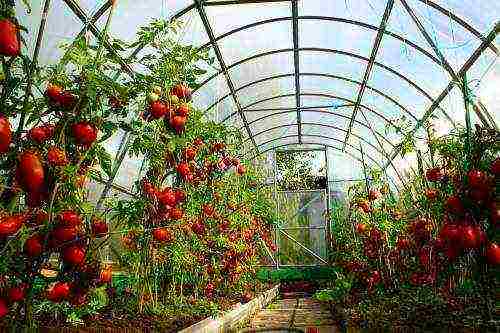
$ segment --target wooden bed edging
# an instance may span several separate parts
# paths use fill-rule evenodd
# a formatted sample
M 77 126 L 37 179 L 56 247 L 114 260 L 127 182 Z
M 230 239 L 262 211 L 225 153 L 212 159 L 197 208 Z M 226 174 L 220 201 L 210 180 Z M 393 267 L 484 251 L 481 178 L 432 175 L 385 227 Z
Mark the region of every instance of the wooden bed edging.
M 197 323 L 179 332 L 180 333 L 218 333 L 229 332 L 239 323 L 244 321 L 269 304 L 276 298 L 279 293 L 279 285 L 277 285 L 271 289 L 260 294 L 260 295 L 249 302 L 235 309 L 230 311 L 222 316 L 217 318 L 208 318 Z

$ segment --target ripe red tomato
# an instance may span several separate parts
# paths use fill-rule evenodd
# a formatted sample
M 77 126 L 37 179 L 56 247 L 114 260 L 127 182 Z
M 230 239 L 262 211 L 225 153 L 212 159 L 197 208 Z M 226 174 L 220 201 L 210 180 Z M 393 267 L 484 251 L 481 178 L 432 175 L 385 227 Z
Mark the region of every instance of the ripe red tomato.
M 177 171 L 183 178 L 187 176 L 187 175 L 191 173 L 188 163 L 182 162 L 183 163 L 179 163 L 177 167 Z
M 53 84 L 48 84 L 46 91 L 46 95 L 49 99 L 51 101 L 55 103 L 58 103 L 61 95 L 63 91 L 61 87 L 57 85 Z
M 69 163 L 64 150 L 54 146 L 48 148 L 47 159 L 48 163 L 53 166 L 64 166 L 68 164 Z
M 176 112 L 178 116 L 187 117 L 189 113 L 190 109 L 189 110 L 189 105 L 185 103 L 181 103 L 183 104 L 180 104 L 176 111 Z
M 434 168 L 428 169 L 426 172 L 426 177 L 428 181 L 435 182 L 439 181 L 443 178 L 443 174 L 440 168 L 436 167 Z
M 429 201 L 433 201 L 437 198 L 439 193 L 436 189 L 430 188 L 428 189 L 426 189 L 425 195 Z
M 474 249 L 479 247 L 481 242 L 479 230 L 473 226 L 466 226 L 461 229 L 461 238 L 462 246 L 467 249 Z
M 99 282 L 104 284 L 109 283 L 111 282 L 112 278 L 112 268 L 110 267 L 105 267 L 100 271 L 99 278 Z
M 175 189 L 177 190 L 174 190 L 175 200 L 176 198 L 176 204 L 178 204 L 184 202 L 186 200 L 186 196 L 185 192 L 179 189 Z
M 0 318 L 2 318 L 6 316 L 9 312 L 9 309 L 6 300 L 4 298 L 0 298 Z
M 173 189 L 167 187 L 157 195 L 158 199 L 159 202 L 163 205 L 165 205 L 171 207 L 175 206 L 176 202 L 175 192 L 171 190 Z
M 205 204 L 202 206 L 203 214 L 209 217 L 213 216 L 213 215 L 215 211 L 214 207 L 210 204 Z
M 80 215 L 76 212 L 73 210 L 65 210 L 61 212 L 60 212 L 58 216 L 59 225 L 76 227 L 80 225 L 81 225 L 82 221 Z
M 83 263 L 85 259 L 85 251 L 86 250 L 81 247 L 76 245 L 73 245 L 66 248 L 63 253 L 63 258 L 66 263 L 73 266 L 77 266 Z
M 68 91 L 62 91 L 58 98 L 58 101 L 62 108 L 69 110 L 73 109 L 75 106 L 77 101 L 77 97 L 75 95 Z
M 500 247 L 497 243 L 492 243 L 487 246 L 486 252 L 486 256 L 488 261 L 491 265 L 500 265 Z
M 27 239 L 24 245 L 24 251 L 28 257 L 35 257 L 39 256 L 42 252 L 43 251 L 43 247 L 42 243 L 43 241 L 41 236 L 37 234 L 34 235 Z
M 8 152 L 11 143 L 12 137 L 12 133 L 10 124 L 9 119 L 3 116 L 0 116 L 0 153 L 4 153 Z
M 187 85 L 183 84 L 178 84 L 171 88 L 170 94 L 176 96 L 181 100 L 190 101 L 191 99 L 192 91 Z
M 174 116 L 170 118 L 170 124 L 178 133 L 183 131 L 184 128 L 186 124 L 187 120 L 187 118 L 182 116 Z
M 184 158 L 188 161 L 190 161 L 194 159 L 196 157 L 197 153 L 196 149 L 195 149 L 191 147 L 188 147 L 184 149 L 183 154 Z
M 155 119 L 159 119 L 165 116 L 168 112 L 169 111 L 167 105 L 160 101 L 156 101 L 150 104 L 150 110 L 151 116 Z
M 9 301 L 12 302 L 18 302 L 23 301 L 26 295 L 26 288 L 29 286 L 23 282 L 22 284 L 9 288 L 8 293 L 7 291 Z
M 245 166 L 243 164 L 239 164 L 236 169 L 236 171 L 238 175 L 242 175 L 245 174 L 246 170 Z
M 10 236 L 14 234 L 20 229 L 22 225 L 25 221 L 25 216 L 21 214 L 17 214 L 15 215 L 7 216 L 2 218 L 0 221 L 0 237 L 5 237 Z
M 445 206 L 448 212 L 458 215 L 462 215 L 465 211 L 465 209 L 459 197 L 455 195 L 453 195 L 448 198 L 445 203 Z
M 31 151 L 25 151 L 19 155 L 17 168 L 16 172 L 17 178 L 19 183 L 26 192 L 39 193 L 43 191 L 45 180 L 45 172 L 42 164 L 39 157 L 35 152 Z
M 358 223 L 357 225 L 356 223 L 356 229 L 357 233 L 361 234 L 365 234 L 367 232 L 368 228 L 366 224 L 362 223 Z
M 0 54 L 4 56 L 19 56 L 20 52 L 21 45 L 18 36 L 19 29 L 15 23 L 8 19 L 4 18 L 4 19 L 0 20 Z
M 92 124 L 87 122 L 79 122 L 74 124 L 73 124 L 71 128 L 73 136 L 77 145 L 88 147 L 97 139 L 97 131 L 96 127 Z
M 173 240 L 173 236 L 171 232 L 166 228 L 157 228 L 153 230 L 153 236 L 156 241 L 163 242 L 170 242 Z
M 470 186 L 474 188 L 481 188 L 485 186 L 486 185 L 486 181 L 487 179 L 485 173 L 479 170 L 473 170 L 469 171 L 468 176 L 468 181 Z
M 183 218 L 184 214 L 183 210 L 179 208 L 175 208 L 175 207 L 170 210 L 169 217 L 173 220 L 179 220 Z
M 53 302 L 60 302 L 64 300 L 68 299 L 69 295 L 70 295 L 71 287 L 70 283 L 66 282 L 57 282 L 48 290 L 47 295 L 47 299 Z
M 500 176 L 500 157 L 497 157 L 491 164 L 490 168 L 490 172 L 494 175 L 496 176 Z
M 100 237 L 105 236 L 108 232 L 108 226 L 106 222 L 104 220 L 96 218 L 93 218 L 91 227 L 93 235 L 100 236 Z
M 55 240 L 56 240 L 62 243 L 74 240 L 77 237 L 78 233 L 77 229 L 74 227 L 61 226 L 57 226 L 53 231 L 52 234 Z

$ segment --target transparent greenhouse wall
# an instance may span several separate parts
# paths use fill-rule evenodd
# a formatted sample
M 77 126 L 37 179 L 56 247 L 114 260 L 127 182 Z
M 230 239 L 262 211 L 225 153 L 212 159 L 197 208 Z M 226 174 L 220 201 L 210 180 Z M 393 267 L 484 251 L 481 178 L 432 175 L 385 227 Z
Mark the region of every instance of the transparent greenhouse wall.
M 279 260 L 279 265 L 284 266 L 298 266 L 319 265 L 324 264 L 327 260 L 327 242 L 326 237 L 327 233 L 326 216 L 326 190 L 313 190 L 311 191 L 291 191 L 278 192 L 278 204 L 280 208 L 280 213 L 281 221 L 278 244 Z

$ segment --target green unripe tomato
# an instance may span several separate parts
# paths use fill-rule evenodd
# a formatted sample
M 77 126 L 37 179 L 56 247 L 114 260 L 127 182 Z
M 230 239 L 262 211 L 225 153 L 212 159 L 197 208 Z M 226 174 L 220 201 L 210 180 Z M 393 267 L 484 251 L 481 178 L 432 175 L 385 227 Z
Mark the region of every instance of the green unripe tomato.
M 175 105 L 179 103 L 180 102 L 179 98 L 175 95 L 170 95 L 170 97 L 169 98 L 171 103 Z
M 148 101 L 152 103 L 158 101 L 160 97 L 159 96 L 159 95 L 153 92 L 149 93 L 147 97 Z
M 153 88 L 153 92 L 158 95 L 160 96 L 162 93 L 162 87 L 158 86 L 154 86 Z

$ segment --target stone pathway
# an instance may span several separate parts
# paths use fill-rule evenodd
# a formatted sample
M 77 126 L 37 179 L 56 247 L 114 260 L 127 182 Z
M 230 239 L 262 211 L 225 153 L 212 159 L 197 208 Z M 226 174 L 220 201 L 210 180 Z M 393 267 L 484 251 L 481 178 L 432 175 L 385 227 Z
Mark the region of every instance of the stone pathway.
M 265 332 L 294 332 L 317 333 L 333 333 L 339 331 L 333 326 L 334 322 L 331 316 L 329 309 L 322 304 L 310 298 L 298 297 L 297 298 L 283 299 L 277 300 L 266 308 L 259 312 L 250 320 L 249 327 L 239 331 L 240 333 Z

